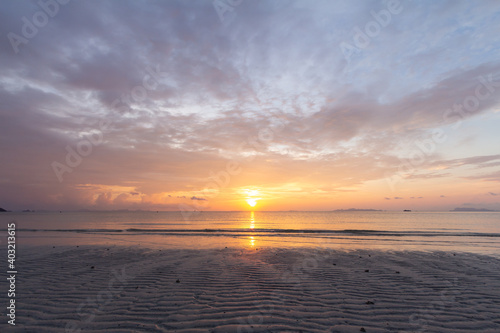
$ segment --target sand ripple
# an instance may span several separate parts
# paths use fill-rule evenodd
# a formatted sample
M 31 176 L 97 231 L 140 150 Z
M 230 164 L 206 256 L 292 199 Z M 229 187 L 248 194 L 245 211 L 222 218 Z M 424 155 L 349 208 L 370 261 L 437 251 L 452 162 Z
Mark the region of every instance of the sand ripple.
M 1 326 L 3 332 L 111 332 L 363 332 L 500 332 L 500 260 L 491 257 L 462 253 L 383 252 L 365 251 L 346 252 L 320 249 L 269 249 L 165 250 L 124 247 L 90 247 L 33 249 L 20 255 L 19 264 L 16 328 Z

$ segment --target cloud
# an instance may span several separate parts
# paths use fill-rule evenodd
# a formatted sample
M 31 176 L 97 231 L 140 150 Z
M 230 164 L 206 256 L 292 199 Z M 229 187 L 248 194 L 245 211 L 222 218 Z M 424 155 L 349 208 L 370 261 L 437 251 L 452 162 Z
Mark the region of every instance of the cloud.
M 194 196 L 190 198 L 192 199 L 190 200 L 194 200 L 205 201 L 208 200 L 204 198 L 200 198 L 195 196 Z
M 487 173 L 483 173 L 465 177 L 465 178 L 474 180 L 491 181 L 496 182 L 500 182 L 500 171 L 494 171 L 496 172 Z
M 496 50 L 500 47 L 500 34 L 483 34 L 496 31 L 498 7 L 493 3 L 412 3 L 360 52 L 348 64 L 338 45 L 344 41 L 352 43 L 353 28 L 373 19 L 370 12 L 379 10 L 380 4 L 343 2 L 333 5 L 325 1 L 312 5 L 299 1 L 272 3 L 245 3 L 238 7 L 235 18 L 229 27 L 222 24 L 211 2 L 151 1 L 146 4 L 130 2 L 102 3 L 72 2 L 60 7 L 59 13 L 15 54 L 7 37 L 0 41 L 0 149 L 6 158 L 0 162 L 1 202 L 13 207 L 68 208 L 95 207 L 176 207 L 175 199 L 196 198 L 210 180 L 210 172 L 223 172 L 229 161 L 238 161 L 243 175 L 231 178 L 231 186 L 262 184 L 273 189 L 296 181 L 303 189 L 328 188 L 328 194 L 359 190 L 363 184 L 384 179 L 388 170 L 396 170 L 401 163 L 401 146 L 437 127 L 480 119 L 500 103 L 500 94 L 494 92 L 472 112 L 464 112 L 464 117 L 444 117 L 446 110 L 474 95 L 481 78 L 492 78 L 496 90 L 500 71 Z M 459 147 L 443 153 L 444 149 L 429 157 L 409 178 L 415 183 L 436 178 L 451 182 L 458 179 L 499 181 L 500 154 L 454 158 L 449 156 L 464 156 Z M 10 32 L 21 34 L 22 18 L 40 9 L 36 2 L 14 2 L 0 11 L 0 30 L 5 37 Z M 74 150 L 91 135 L 102 136 L 102 141 L 59 181 L 51 165 L 55 161 L 66 165 L 67 146 Z M 457 175 L 453 170 L 470 167 L 470 173 Z M 99 124 L 104 121 L 110 122 L 104 130 Z M 430 169 L 440 165 L 447 172 Z
M 481 155 L 475 156 L 465 158 L 446 160 L 436 161 L 431 165 L 438 166 L 444 169 L 459 167 L 466 166 L 470 165 L 478 167 L 488 166 L 489 163 L 497 161 L 500 162 L 500 155 Z
M 408 176 L 405 178 L 410 180 L 413 179 L 430 179 L 448 177 L 452 175 L 452 174 L 448 172 L 429 172 L 425 171 L 421 173 L 415 173 Z
M 394 197 L 395 200 L 400 200 L 404 198 L 401 197 Z

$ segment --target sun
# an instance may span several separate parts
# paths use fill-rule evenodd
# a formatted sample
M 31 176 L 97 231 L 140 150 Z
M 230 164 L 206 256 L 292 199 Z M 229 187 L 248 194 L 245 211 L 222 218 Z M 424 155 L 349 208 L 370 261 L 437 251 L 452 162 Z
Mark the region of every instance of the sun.
M 247 201 L 246 202 L 252 207 L 253 207 L 257 204 L 257 200 L 259 200 L 254 198 L 249 198 L 245 200 Z
M 254 189 L 244 189 L 240 192 L 245 195 L 245 200 L 249 206 L 253 208 L 254 207 L 256 206 L 259 200 L 261 200 L 260 193 L 258 190 Z

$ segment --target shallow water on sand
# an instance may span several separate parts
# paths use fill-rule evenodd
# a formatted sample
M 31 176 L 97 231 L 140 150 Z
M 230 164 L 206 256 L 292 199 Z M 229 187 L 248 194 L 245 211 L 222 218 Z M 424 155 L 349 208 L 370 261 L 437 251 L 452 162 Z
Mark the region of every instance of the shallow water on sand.
M 319 247 L 343 249 L 361 249 L 366 248 L 387 250 L 460 251 L 494 255 L 500 255 L 500 212 L 393 212 L 387 211 L 359 212 L 175 212 L 65 212 L 1 213 L 0 226 L 4 234 L 8 223 L 15 221 L 19 244 L 23 246 L 38 245 L 112 244 L 121 245 L 146 245 L 150 247 L 175 248 L 216 248 L 221 246 L 236 247 Z

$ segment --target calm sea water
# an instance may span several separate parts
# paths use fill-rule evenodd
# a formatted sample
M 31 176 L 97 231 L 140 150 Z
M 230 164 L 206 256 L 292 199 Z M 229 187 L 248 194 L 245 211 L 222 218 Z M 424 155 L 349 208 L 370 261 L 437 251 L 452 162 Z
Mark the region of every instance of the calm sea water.
M 417 250 L 428 251 L 439 250 L 472 252 L 500 256 L 500 212 L 494 212 L 282 212 L 199 212 L 184 214 L 177 212 L 68 212 L 0 213 L 1 230 L 4 235 L 8 223 L 15 221 L 19 246 L 46 245 L 76 245 L 95 244 L 118 245 L 137 245 L 155 247 L 180 248 L 249 247 L 279 246 L 284 247 L 320 247 L 346 249 L 367 248 L 389 250 Z

